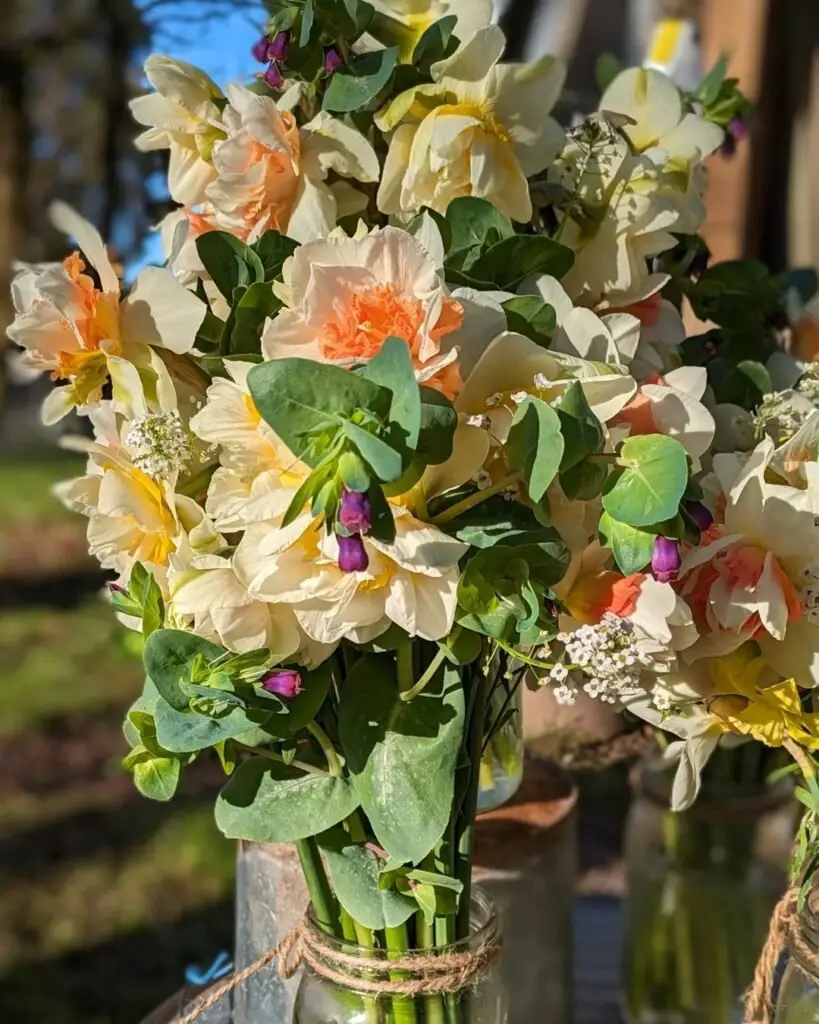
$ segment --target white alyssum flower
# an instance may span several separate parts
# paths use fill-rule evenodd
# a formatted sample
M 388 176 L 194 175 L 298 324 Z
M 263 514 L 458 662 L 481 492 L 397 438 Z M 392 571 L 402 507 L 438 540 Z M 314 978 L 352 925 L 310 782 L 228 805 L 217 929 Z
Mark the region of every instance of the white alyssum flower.
M 623 693 L 632 691 L 639 686 L 639 678 L 642 670 L 651 664 L 651 659 L 638 645 L 634 623 L 607 611 L 596 625 L 584 624 L 571 633 L 560 633 L 557 639 L 564 645 L 566 660 L 588 678 L 582 689 L 589 695 L 606 703 L 616 703 Z
M 154 479 L 168 479 L 189 465 L 195 454 L 195 440 L 191 432 L 182 421 L 178 409 L 165 413 L 149 414 L 136 418 L 130 426 L 124 440 L 126 445 L 130 448 L 132 461 L 142 471 Z

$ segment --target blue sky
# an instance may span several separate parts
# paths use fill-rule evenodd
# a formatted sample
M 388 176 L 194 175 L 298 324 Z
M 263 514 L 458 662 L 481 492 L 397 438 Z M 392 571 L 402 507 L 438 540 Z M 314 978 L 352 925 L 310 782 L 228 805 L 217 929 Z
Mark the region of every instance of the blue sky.
M 260 0 L 257 13 L 252 11 L 234 11 L 217 16 L 212 14 L 203 19 L 204 5 L 196 0 L 189 1 L 177 4 L 174 18 L 168 21 L 166 30 L 160 29 L 154 40 L 153 49 L 183 59 L 200 67 L 223 87 L 230 81 L 246 80 L 260 69 L 249 51 L 258 37 L 266 14 Z M 157 236 L 151 236 L 147 241 L 140 261 L 128 268 L 129 276 L 139 270 L 142 264 L 162 262 L 161 247 Z

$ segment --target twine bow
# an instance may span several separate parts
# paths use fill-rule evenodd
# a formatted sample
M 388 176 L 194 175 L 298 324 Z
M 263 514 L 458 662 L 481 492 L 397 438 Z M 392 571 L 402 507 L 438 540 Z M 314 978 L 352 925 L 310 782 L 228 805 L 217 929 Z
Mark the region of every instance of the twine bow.
M 192 1024 L 230 992 L 271 964 L 275 963 L 280 977 L 285 980 L 292 978 L 303 963 L 327 980 L 358 992 L 377 995 L 400 995 L 413 997 L 428 994 L 456 992 L 476 983 L 489 969 L 500 952 L 500 939 L 493 938 L 474 951 L 459 951 L 440 954 L 413 953 L 393 959 L 369 958 L 364 955 L 344 952 L 331 943 L 331 939 L 312 927 L 306 915 L 283 940 L 246 968 L 234 973 L 221 984 L 202 996 L 186 1014 L 175 1019 L 173 1024 Z M 408 977 L 398 980 L 394 977 L 396 973 L 405 973 Z

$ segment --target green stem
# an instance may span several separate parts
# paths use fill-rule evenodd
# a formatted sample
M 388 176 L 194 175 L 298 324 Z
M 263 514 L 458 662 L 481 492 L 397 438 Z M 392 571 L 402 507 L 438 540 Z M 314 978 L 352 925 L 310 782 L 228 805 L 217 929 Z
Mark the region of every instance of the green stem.
M 445 1024 L 445 1012 L 442 997 L 437 994 L 427 994 L 423 997 L 425 1024 Z M 419 949 L 433 949 L 436 945 L 435 922 L 428 922 L 422 911 L 417 914 L 416 928 L 417 936 L 417 944 Z
M 338 904 L 332 892 L 324 867 L 315 836 L 295 842 L 306 883 L 317 922 L 330 934 L 337 935 L 340 929 Z
M 307 729 L 319 745 L 327 761 L 329 773 L 335 777 L 339 778 L 343 775 L 341 762 L 337 753 L 331 741 L 325 732 L 314 720 L 307 724 Z
M 495 484 L 464 499 L 432 518 L 431 522 L 435 525 L 442 525 L 455 519 L 464 512 L 468 511 L 507 489 L 518 482 L 519 476 L 516 472 L 506 476 Z
M 402 689 L 400 696 L 402 701 L 409 702 L 419 695 L 432 680 L 443 662 L 446 658 L 447 652 L 444 647 L 440 647 L 427 669 L 416 683 L 408 689 Z
M 406 954 L 409 944 L 407 924 L 385 929 L 385 937 L 388 959 L 397 959 L 402 957 Z M 394 1024 L 417 1024 L 416 1006 L 413 998 L 409 996 L 394 995 L 391 1000 Z M 390 981 L 404 981 L 410 976 L 403 971 L 390 972 Z
M 408 640 L 396 648 L 396 657 L 397 675 L 399 690 L 404 700 L 404 694 L 410 692 L 414 684 L 413 650 L 411 641 Z
M 257 756 L 263 757 L 276 762 L 284 764 L 288 763 L 293 766 L 310 774 L 326 777 L 331 777 L 331 773 L 314 765 L 298 760 L 294 760 L 287 762 L 283 756 L 274 751 L 264 748 L 251 746 L 234 740 L 234 744 L 238 747 Z
M 456 932 L 458 939 L 468 939 L 470 927 L 471 880 L 475 830 L 480 777 L 481 754 L 483 742 L 483 731 L 489 685 L 488 674 L 479 666 L 471 670 L 472 682 L 475 692 L 465 739 L 465 753 L 469 768 L 469 774 L 466 792 L 456 825 L 455 835 L 456 853 L 456 876 L 464 886 L 459 901 Z

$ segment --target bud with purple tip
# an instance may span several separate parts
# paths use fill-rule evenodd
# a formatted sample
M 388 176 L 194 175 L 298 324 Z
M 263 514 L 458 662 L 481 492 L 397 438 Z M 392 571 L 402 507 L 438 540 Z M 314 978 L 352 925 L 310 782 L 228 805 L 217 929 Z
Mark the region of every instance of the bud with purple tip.
M 259 63 L 267 63 L 271 58 L 268 54 L 271 44 L 269 38 L 265 35 L 260 38 L 253 46 L 251 52 L 255 60 Z
M 263 76 L 263 80 L 271 89 L 280 90 L 284 88 L 285 84 L 284 78 L 275 60 L 268 67 Z
M 324 63 L 324 72 L 327 77 L 344 66 L 344 61 L 341 55 L 335 46 L 330 46 L 325 50 Z
M 340 508 L 338 514 L 338 521 L 343 528 L 351 533 L 356 533 L 365 535 L 369 533 L 372 527 L 372 506 L 367 494 L 351 491 L 345 488 L 342 493 Z
M 708 530 L 714 521 L 714 517 L 708 508 L 702 502 L 696 501 L 689 501 L 685 503 L 685 510 L 690 519 L 694 522 L 701 532 Z
M 296 669 L 277 669 L 267 673 L 260 681 L 262 688 L 269 693 L 285 698 L 295 698 L 301 691 L 301 675 Z
M 283 31 L 278 33 L 270 44 L 267 51 L 267 59 L 281 63 L 286 62 L 289 54 L 290 42 L 290 32 Z
M 738 143 L 745 140 L 749 134 L 749 124 L 745 119 L 739 116 L 735 116 L 727 127 L 725 137 L 720 148 L 722 155 L 728 158 L 732 157 L 736 151 Z
M 107 587 L 109 591 L 112 595 L 121 594 L 126 594 L 127 592 L 125 588 L 121 584 L 114 582 L 108 582 Z
M 651 563 L 652 573 L 655 579 L 663 583 L 670 583 L 677 578 L 682 562 L 678 543 L 674 540 L 659 535 L 655 540 Z
M 344 573 L 365 572 L 369 565 L 369 559 L 361 535 L 356 533 L 348 537 L 337 535 L 337 539 L 339 547 L 339 567 Z

